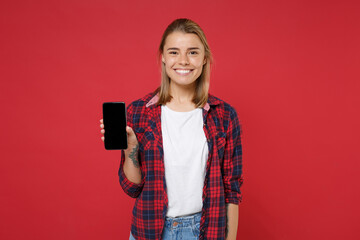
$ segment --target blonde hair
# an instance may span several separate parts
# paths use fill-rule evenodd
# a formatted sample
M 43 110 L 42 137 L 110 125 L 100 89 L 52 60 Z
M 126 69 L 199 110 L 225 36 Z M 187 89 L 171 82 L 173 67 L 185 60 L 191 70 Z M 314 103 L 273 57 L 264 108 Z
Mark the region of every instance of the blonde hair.
M 166 72 L 165 64 L 161 61 L 161 57 L 165 43 L 167 37 L 172 33 L 177 31 L 185 33 L 189 33 L 196 34 L 199 38 L 204 46 L 205 54 L 205 60 L 206 62 L 203 66 L 202 72 L 196 81 L 196 85 L 195 92 L 194 96 L 192 100 L 195 103 L 196 107 L 203 107 L 207 103 L 210 80 L 210 68 L 213 61 L 212 54 L 203 31 L 198 24 L 193 21 L 189 19 L 184 18 L 180 18 L 175 20 L 167 27 L 162 36 L 160 44 L 158 51 L 158 58 L 161 63 L 161 84 L 155 91 L 155 93 L 159 93 L 159 99 L 156 105 L 164 104 L 170 101 L 172 97 L 169 90 L 170 84 L 170 79 Z

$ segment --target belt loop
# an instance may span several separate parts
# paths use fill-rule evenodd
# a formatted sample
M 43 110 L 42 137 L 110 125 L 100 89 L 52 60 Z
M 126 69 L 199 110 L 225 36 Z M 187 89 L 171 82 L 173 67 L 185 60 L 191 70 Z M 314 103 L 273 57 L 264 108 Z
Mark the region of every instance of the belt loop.
M 174 222 L 173 218 L 169 218 L 169 225 L 172 230 L 173 224 L 173 220 Z

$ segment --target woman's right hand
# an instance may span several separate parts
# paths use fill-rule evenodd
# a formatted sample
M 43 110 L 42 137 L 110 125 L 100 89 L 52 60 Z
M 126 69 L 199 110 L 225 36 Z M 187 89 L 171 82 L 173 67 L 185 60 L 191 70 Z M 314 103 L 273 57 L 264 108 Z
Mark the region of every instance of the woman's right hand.
M 128 147 L 127 149 L 132 149 L 137 146 L 138 146 L 138 142 L 135 134 L 132 128 L 128 126 L 126 126 L 127 137 Z M 100 122 L 101 134 L 104 135 L 105 131 L 103 121 L 103 119 L 100 119 Z M 102 141 L 106 140 L 105 139 L 105 137 L 103 136 L 101 137 Z

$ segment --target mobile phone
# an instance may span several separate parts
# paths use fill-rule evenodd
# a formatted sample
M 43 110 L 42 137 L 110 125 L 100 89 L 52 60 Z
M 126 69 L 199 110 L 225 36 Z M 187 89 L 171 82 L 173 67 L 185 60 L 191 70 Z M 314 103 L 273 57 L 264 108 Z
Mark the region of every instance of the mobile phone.
M 126 107 L 124 102 L 103 102 L 103 121 L 105 133 L 104 132 L 105 141 L 104 139 L 105 150 L 114 150 L 127 149 L 127 135 L 126 128 L 127 124 L 126 117 Z

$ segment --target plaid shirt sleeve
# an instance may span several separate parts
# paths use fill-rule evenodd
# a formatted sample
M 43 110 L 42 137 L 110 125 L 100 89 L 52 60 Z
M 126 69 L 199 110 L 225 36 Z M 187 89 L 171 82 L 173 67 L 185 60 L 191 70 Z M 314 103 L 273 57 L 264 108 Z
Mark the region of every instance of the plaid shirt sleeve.
M 242 152 L 241 137 L 242 133 L 237 114 L 234 108 L 230 106 L 229 123 L 227 131 L 226 143 L 224 151 L 224 156 L 222 168 L 224 185 L 225 195 L 225 203 L 229 203 L 238 204 L 242 201 L 242 197 L 241 193 L 240 188 L 243 182 L 242 167 Z
M 118 173 L 119 177 L 119 181 L 122 188 L 126 194 L 133 198 L 137 198 L 141 192 L 143 188 L 145 182 L 145 178 L 143 176 L 141 182 L 138 184 L 131 182 L 126 176 L 123 170 L 123 166 L 125 161 L 125 155 L 124 150 L 121 150 L 121 156 L 120 165 Z M 134 129 L 133 121 L 133 112 L 134 114 L 133 106 L 131 103 L 127 108 L 127 125 Z M 141 154 L 138 154 L 138 158 L 139 162 L 141 162 L 140 155 Z M 141 168 L 141 163 L 140 165 Z

